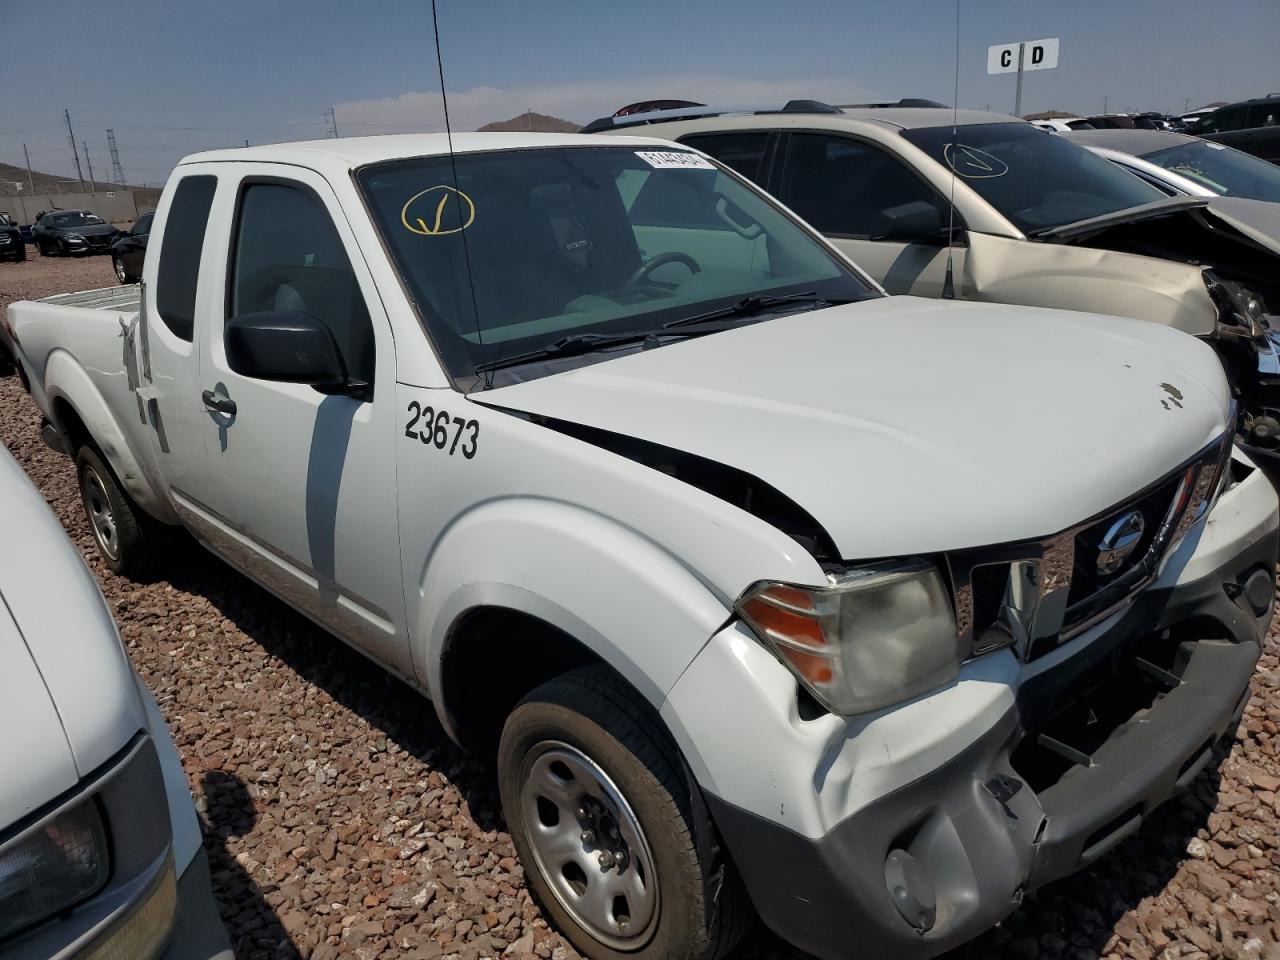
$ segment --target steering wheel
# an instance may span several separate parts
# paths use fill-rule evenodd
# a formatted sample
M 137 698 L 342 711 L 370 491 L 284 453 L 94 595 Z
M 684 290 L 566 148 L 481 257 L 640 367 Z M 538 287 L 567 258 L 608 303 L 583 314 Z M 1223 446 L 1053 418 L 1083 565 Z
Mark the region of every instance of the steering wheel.
M 653 270 L 670 263 L 680 263 L 689 269 L 694 275 L 701 271 L 700 265 L 688 254 L 681 252 L 665 252 L 654 257 L 639 267 L 626 281 L 625 287 L 632 287 L 638 284 L 648 276 Z

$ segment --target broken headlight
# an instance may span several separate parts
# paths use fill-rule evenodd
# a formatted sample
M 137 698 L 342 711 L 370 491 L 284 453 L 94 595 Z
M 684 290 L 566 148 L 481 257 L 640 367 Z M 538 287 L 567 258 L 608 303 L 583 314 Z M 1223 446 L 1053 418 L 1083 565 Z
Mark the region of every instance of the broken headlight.
M 1207 269 L 1203 274 L 1204 282 L 1217 309 L 1216 336 L 1228 339 L 1247 340 L 1259 346 L 1266 346 L 1268 325 L 1265 315 L 1265 307 L 1261 298 L 1237 282 L 1223 279 Z
M 914 563 L 870 568 L 831 578 L 827 586 L 813 587 L 770 582 L 758 583 L 746 591 L 735 606 L 742 618 L 819 702 L 835 713 L 847 715 L 870 711 L 901 701 L 941 685 L 957 675 L 960 661 L 955 620 L 950 600 L 941 572 L 930 563 Z

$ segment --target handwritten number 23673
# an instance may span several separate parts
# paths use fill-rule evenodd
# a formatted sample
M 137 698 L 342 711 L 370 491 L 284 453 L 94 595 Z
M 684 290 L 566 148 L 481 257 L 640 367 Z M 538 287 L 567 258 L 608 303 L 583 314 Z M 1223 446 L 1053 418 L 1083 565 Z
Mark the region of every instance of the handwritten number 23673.
M 451 417 L 444 409 L 436 410 L 431 406 L 422 406 L 416 401 L 409 401 L 407 409 L 413 418 L 405 425 L 404 435 L 411 439 L 418 439 L 423 445 L 433 445 L 440 450 L 446 450 L 450 456 L 460 451 L 466 459 L 472 459 L 477 453 L 479 426 L 477 421 Z

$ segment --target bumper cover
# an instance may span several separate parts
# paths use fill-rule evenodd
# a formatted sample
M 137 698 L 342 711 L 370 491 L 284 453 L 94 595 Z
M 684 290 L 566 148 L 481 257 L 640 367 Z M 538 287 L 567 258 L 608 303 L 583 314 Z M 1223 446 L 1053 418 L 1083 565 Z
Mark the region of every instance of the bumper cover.
M 870 956 L 933 957 L 976 936 L 1012 912 L 1028 892 L 1090 864 L 1134 831 L 1155 807 L 1191 782 L 1211 759 L 1213 746 L 1239 719 L 1271 610 L 1269 589 L 1259 610 L 1261 577 L 1272 587 L 1280 535 L 1274 527 L 1243 551 L 1194 581 L 1148 590 L 1096 642 L 1023 684 L 1015 702 L 982 736 L 948 762 L 852 814 L 815 840 L 709 795 L 707 801 L 763 920 L 786 940 L 820 957 Z M 1135 670 L 1157 686 L 1150 703 L 1137 702 L 1127 716 L 1106 719 L 1074 745 L 1060 732 L 1073 707 L 1097 694 L 1099 678 L 1121 671 L 1120 689 L 1128 690 Z

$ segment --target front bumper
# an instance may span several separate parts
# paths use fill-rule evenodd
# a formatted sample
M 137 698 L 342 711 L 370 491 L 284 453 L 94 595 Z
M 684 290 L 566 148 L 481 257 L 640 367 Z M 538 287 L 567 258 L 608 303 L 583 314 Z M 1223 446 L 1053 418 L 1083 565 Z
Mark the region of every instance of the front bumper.
M 1014 910 L 1027 893 L 1089 864 L 1135 831 L 1155 807 L 1191 782 L 1210 760 L 1215 742 L 1234 728 L 1248 698 L 1248 686 L 1270 618 L 1279 535 L 1275 519 L 1275 498 L 1261 473 L 1248 479 L 1250 512 L 1228 494 L 1172 560 L 1171 567 L 1126 610 L 1016 682 L 1011 700 L 989 699 L 1000 708 L 983 714 L 983 733 L 935 765 L 907 756 L 887 767 L 915 767 L 910 778 L 838 818 L 828 817 L 819 836 L 780 805 L 766 815 L 760 803 L 750 811 L 703 782 L 712 814 L 764 922 L 793 944 L 820 957 L 875 956 L 930 958 L 977 936 Z M 858 790 L 858 771 L 842 771 L 843 742 L 827 747 L 809 782 L 821 799 L 828 783 L 848 776 L 845 794 Z M 937 724 L 958 722 L 939 709 Z M 860 732 L 851 726 L 848 743 L 853 746 Z

